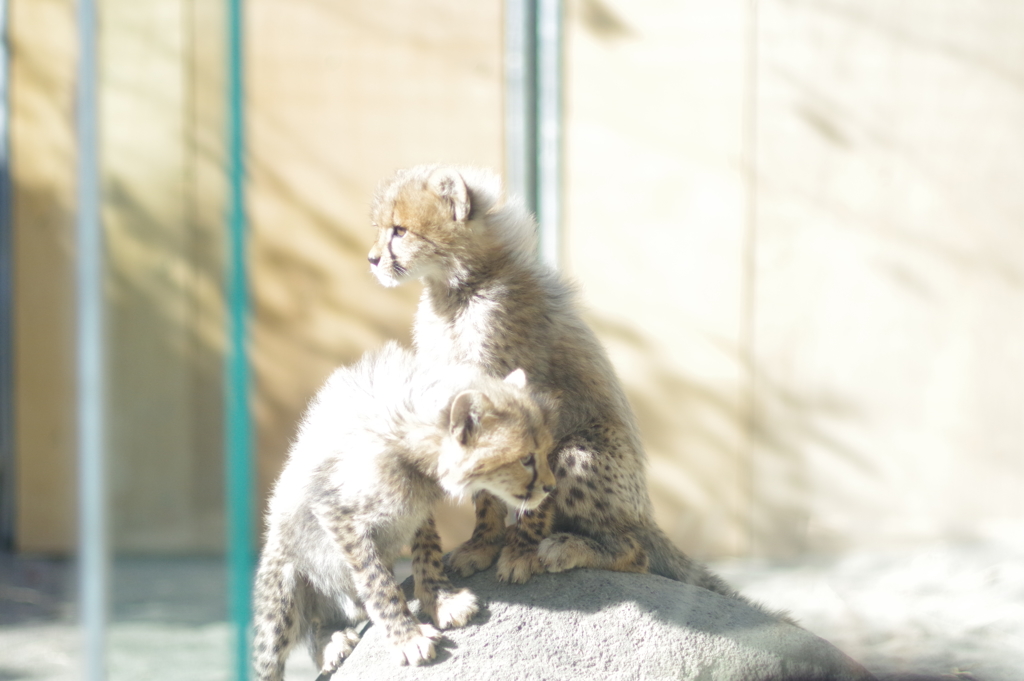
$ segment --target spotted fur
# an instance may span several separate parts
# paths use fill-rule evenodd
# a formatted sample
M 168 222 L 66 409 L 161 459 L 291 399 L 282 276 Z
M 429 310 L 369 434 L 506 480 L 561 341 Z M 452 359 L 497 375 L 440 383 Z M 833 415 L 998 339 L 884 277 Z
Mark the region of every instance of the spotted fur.
M 440 166 L 422 166 L 401 171 L 379 186 L 370 214 L 378 236 L 368 256 L 373 273 L 384 286 L 394 286 L 416 277 L 425 283 L 414 326 L 415 347 L 423 362 L 471 362 L 496 377 L 522 366 L 536 384 L 559 395 L 561 416 L 550 461 L 559 482 L 553 497 L 506 530 L 501 502 L 483 492 L 476 497 L 477 525 L 471 538 L 451 556 L 452 567 L 467 576 L 498 561 L 498 578 L 521 583 L 540 571 L 558 572 L 578 567 L 654 573 L 734 597 L 736 591 L 676 547 L 655 524 L 646 483 L 646 461 L 634 415 L 603 348 L 581 317 L 572 287 L 552 269 L 538 262 L 534 245 L 536 224 L 520 202 L 513 198 L 502 204 L 500 180 L 489 172 Z
M 472 367 L 416 366 L 411 353 L 391 344 L 352 367 L 336 371 L 315 397 L 305 415 L 269 504 L 266 539 L 257 572 L 254 600 L 254 667 L 259 681 L 281 681 L 287 652 L 303 638 L 322 674 L 332 674 L 358 643 L 357 624 L 367 618 L 384 629 L 401 663 L 418 665 L 433 658 L 439 629 L 463 626 L 477 611 L 476 599 L 468 589 L 455 589 L 444 574 L 440 541 L 430 512 L 440 498 L 485 491 L 526 512 L 538 508 L 556 483 L 547 459 L 553 444 L 550 425 L 556 420 L 552 399 L 530 391 L 522 371 L 512 371 L 505 380 L 489 377 Z M 434 625 L 421 623 L 412 615 L 391 570 L 395 559 L 411 539 L 415 595 Z

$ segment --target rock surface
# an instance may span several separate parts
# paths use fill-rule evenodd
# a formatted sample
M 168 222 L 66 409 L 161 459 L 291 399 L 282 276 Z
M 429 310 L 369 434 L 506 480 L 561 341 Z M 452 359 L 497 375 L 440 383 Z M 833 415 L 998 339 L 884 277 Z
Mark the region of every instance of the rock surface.
M 701 589 L 655 576 L 588 570 L 536 576 L 526 585 L 506 585 L 496 582 L 493 569 L 454 583 L 474 590 L 484 607 L 465 628 L 446 631 L 435 661 L 422 667 L 400 667 L 379 628 L 372 626 L 332 680 L 469 679 L 504 681 L 532 680 L 681 679 L 700 681 L 864 681 L 874 677 L 828 642 L 806 631 L 778 620 L 743 603 Z M 411 579 L 403 585 L 410 593 Z

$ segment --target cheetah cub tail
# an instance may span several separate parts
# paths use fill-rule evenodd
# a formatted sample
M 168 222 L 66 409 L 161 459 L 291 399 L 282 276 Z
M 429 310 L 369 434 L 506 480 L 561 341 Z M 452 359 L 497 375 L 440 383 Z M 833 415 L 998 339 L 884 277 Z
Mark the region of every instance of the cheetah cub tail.
M 650 572 L 680 582 L 700 587 L 727 597 L 739 600 L 761 611 L 795 625 L 800 626 L 785 612 L 771 610 L 745 597 L 725 581 L 699 562 L 689 557 L 673 543 L 661 529 L 651 525 L 638 534 L 641 542 L 647 550 L 650 562 L 649 568 Z

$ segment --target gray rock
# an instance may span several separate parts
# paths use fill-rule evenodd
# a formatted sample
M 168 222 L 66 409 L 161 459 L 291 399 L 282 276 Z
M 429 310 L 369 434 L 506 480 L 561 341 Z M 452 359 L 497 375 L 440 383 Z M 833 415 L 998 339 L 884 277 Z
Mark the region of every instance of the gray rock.
M 446 631 L 435 661 L 422 667 L 399 667 L 379 627 L 370 627 L 349 659 L 333 677 L 334 681 L 473 679 L 501 681 L 535 680 L 680 679 L 699 681 L 862 681 L 874 678 L 863 668 L 823 639 L 738 601 L 708 591 L 655 576 L 588 570 L 536 576 L 526 585 L 498 584 L 492 569 L 454 583 L 471 588 L 483 604 L 481 611 L 465 628 Z M 403 585 L 409 594 L 411 579 Z

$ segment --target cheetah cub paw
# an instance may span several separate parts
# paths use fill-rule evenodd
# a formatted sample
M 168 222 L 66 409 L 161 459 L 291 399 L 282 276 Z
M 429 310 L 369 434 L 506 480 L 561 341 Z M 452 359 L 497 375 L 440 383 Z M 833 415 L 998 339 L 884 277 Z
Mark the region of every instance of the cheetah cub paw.
M 473 616 L 478 612 L 479 608 L 476 596 L 468 589 L 442 591 L 437 594 L 434 609 L 430 614 L 436 626 L 440 629 L 458 628 L 466 625 Z
M 336 672 L 344 660 L 349 656 L 360 639 L 359 634 L 352 628 L 333 633 L 323 652 L 323 664 L 321 668 L 321 676 L 329 676 Z
M 496 573 L 498 580 L 502 582 L 521 584 L 526 582 L 535 574 L 539 574 L 545 572 L 545 565 L 541 562 L 536 546 L 524 547 L 508 545 L 501 552 L 498 562 Z
M 501 543 L 483 542 L 475 542 L 471 540 L 464 543 L 448 555 L 447 562 L 452 571 L 462 576 L 467 577 L 486 569 L 493 565 L 501 548 Z
M 578 538 L 566 533 L 558 533 L 550 536 L 541 541 L 538 550 L 538 557 L 548 572 L 562 572 L 585 565 L 582 560 L 583 552 L 578 545 Z
M 398 645 L 397 653 L 400 664 L 417 666 L 421 665 L 435 658 L 435 644 L 441 637 L 441 633 L 430 624 L 418 624 L 418 634 L 414 634 L 406 641 Z

